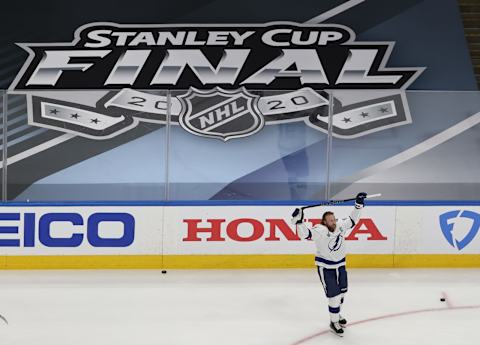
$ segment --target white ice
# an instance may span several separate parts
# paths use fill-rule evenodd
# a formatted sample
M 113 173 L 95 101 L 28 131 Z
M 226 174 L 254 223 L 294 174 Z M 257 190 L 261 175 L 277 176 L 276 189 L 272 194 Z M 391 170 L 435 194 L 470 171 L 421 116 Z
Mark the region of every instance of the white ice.
M 0 314 L 8 321 L 8 325 L 0 319 L 0 345 L 177 345 L 227 345 L 360 344 L 373 345 L 441 344 L 480 345 L 480 269 L 376 269 L 349 269 L 349 290 L 341 313 L 350 323 L 342 339 L 328 332 L 328 320 L 327 303 L 315 269 L 295 270 L 173 270 L 164 275 L 156 270 L 68 271 L 0 271 Z M 447 302 L 439 301 L 444 294 Z M 409 313 L 402 316 L 394 315 L 402 312 Z

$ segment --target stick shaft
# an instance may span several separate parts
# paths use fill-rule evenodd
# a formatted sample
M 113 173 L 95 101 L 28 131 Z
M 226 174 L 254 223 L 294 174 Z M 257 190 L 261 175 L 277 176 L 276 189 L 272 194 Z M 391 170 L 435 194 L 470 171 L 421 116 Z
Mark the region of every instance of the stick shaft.
M 356 198 L 348 198 L 350 199 L 338 200 L 332 200 L 325 202 L 317 204 L 301 207 L 302 210 L 314 207 L 322 206 L 333 205 L 341 203 L 343 203 L 356 200 Z M 381 193 L 379 193 L 375 194 L 367 195 L 366 199 L 367 198 L 372 198 L 381 196 Z
M 308 205 L 303 207 L 301 207 L 302 210 L 314 207 L 322 206 L 333 205 L 346 202 L 353 201 L 357 199 L 355 198 L 349 198 L 351 199 L 337 200 L 330 200 L 330 201 L 312 205 Z

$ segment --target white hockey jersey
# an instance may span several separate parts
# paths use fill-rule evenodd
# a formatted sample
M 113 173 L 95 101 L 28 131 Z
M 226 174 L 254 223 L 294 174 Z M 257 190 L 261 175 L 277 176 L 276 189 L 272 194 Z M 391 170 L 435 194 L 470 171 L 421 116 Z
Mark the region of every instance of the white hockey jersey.
M 351 213 L 350 217 L 338 220 L 334 231 L 330 232 L 326 226 L 318 224 L 312 228 L 309 228 L 303 223 L 297 225 L 297 232 L 299 237 L 303 239 L 310 239 L 314 241 L 316 246 L 316 253 L 315 262 L 317 266 L 328 268 L 336 268 L 345 265 L 346 246 L 345 243 L 346 232 L 354 227 L 360 216 L 360 212 L 363 207 L 364 206 L 356 204 L 354 209 Z

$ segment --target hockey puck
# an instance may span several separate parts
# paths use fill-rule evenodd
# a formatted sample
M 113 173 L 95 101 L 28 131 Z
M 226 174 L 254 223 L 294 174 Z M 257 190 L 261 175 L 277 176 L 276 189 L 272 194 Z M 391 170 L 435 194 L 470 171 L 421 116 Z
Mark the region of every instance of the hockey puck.
M 440 298 L 441 303 L 442 302 L 445 302 L 445 298 Z
M 166 274 L 168 272 L 166 270 L 162 270 L 161 272 L 162 274 Z

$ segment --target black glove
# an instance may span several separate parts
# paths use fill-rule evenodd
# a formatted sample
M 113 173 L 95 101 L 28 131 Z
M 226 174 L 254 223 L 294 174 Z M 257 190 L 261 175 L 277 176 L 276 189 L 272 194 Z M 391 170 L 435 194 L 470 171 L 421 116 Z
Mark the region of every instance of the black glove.
M 294 225 L 299 224 L 303 222 L 303 216 L 304 218 L 303 210 L 300 208 L 296 208 L 294 212 L 292 214 L 292 222 Z
M 358 193 L 356 197 L 355 203 L 359 205 L 364 205 L 364 200 L 367 196 L 367 193 L 363 192 L 359 193 Z

